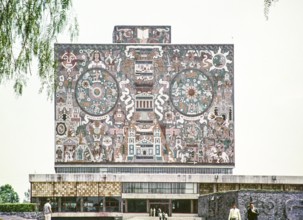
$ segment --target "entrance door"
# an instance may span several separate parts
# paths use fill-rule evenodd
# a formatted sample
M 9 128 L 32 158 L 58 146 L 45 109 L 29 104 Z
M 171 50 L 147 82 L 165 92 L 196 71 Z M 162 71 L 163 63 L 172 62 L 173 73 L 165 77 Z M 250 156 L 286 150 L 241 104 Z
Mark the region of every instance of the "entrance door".
M 162 213 L 164 212 L 168 214 L 170 217 L 171 215 L 171 208 L 170 201 L 168 200 L 149 200 L 149 209 L 148 207 L 149 211 L 151 209 L 155 209 L 156 211 L 156 216 L 158 216 L 159 210 L 160 209 Z

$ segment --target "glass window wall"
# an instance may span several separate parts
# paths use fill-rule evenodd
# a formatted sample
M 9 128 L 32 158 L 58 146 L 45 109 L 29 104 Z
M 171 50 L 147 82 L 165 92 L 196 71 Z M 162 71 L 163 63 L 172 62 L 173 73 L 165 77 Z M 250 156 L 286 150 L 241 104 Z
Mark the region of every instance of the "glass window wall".
M 197 184 L 195 183 L 123 183 L 123 193 L 128 193 L 149 194 L 193 194 L 197 193 Z

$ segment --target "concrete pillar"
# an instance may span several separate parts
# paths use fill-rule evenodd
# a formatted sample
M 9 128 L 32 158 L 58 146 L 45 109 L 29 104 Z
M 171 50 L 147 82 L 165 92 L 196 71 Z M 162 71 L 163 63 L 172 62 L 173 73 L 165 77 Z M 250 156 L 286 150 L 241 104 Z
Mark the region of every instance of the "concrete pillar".
M 170 198 L 169 201 L 168 214 L 170 216 L 172 216 L 172 201 Z
M 83 212 L 84 208 L 84 204 L 83 197 L 81 197 L 80 200 L 80 212 Z
M 106 212 L 106 201 L 104 196 L 103 199 L 103 210 L 101 211 Z
M 190 213 L 193 213 L 194 211 L 194 201 L 192 200 L 190 200 L 190 204 L 191 202 L 190 207 Z
M 213 193 L 217 192 L 218 190 L 217 184 L 215 182 L 213 185 Z
M 147 208 L 147 213 L 150 213 L 150 206 L 149 199 L 147 199 L 147 203 L 146 210 Z
M 57 203 L 58 201 L 58 212 L 61 212 L 62 210 L 61 206 L 62 208 L 62 202 L 61 197 L 59 197 Z
M 120 209 L 121 207 L 121 212 L 124 213 L 124 209 L 123 209 L 125 206 L 125 200 L 121 198 L 121 205 Z
M 125 213 L 128 213 L 128 201 L 129 200 L 125 199 Z

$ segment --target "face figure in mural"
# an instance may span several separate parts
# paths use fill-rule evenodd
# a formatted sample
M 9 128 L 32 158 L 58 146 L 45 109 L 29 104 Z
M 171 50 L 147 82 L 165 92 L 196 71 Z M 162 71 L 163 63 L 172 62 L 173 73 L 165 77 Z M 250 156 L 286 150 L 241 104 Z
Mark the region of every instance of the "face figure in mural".
M 109 136 L 104 136 L 102 140 L 102 146 L 105 146 L 107 148 L 112 145 L 112 138 Z
M 103 160 L 102 148 L 101 147 L 99 143 L 98 142 L 94 142 L 93 155 L 95 159 L 96 162 L 99 162 Z
M 63 157 L 63 153 L 62 149 L 58 147 L 57 151 L 56 152 L 56 161 L 62 161 Z
M 101 56 L 100 52 L 96 51 L 95 51 L 93 55 L 93 59 L 96 63 L 97 62 L 101 61 Z
M 114 152 L 114 150 L 112 144 L 113 144 L 112 142 L 112 138 L 109 136 L 104 136 L 102 140 L 102 145 L 105 150 L 106 160 L 110 162 L 113 160 Z
M 94 51 L 92 55 L 91 62 L 88 66 L 88 68 L 101 68 L 106 69 L 106 65 L 105 64 L 102 60 L 102 57 L 100 52 L 98 51 Z

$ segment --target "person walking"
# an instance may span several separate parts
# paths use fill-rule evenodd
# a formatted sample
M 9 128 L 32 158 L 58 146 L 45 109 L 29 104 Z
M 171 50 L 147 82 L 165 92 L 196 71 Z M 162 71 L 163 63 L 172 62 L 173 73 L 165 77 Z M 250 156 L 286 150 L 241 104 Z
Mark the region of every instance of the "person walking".
M 163 213 L 161 212 L 161 208 L 158 214 L 159 220 L 163 220 L 163 219 L 162 216 L 163 218 Z
M 240 211 L 236 206 L 236 204 L 233 204 L 232 208 L 231 208 L 229 213 L 228 220 L 241 220 L 241 216 Z
M 163 211 L 163 220 L 168 220 L 168 213 L 166 212 L 164 213 Z
M 45 218 L 45 220 L 51 220 L 51 215 L 52 211 L 50 201 L 50 199 L 47 199 L 47 201 L 44 205 L 43 209 L 43 213 Z
M 255 207 L 253 203 L 254 202 L 250 202 L 250 205 L 247 212 L 247 216 L 248 220 L 258 220 L 258 217 L 259 213 L 257 209 Z

